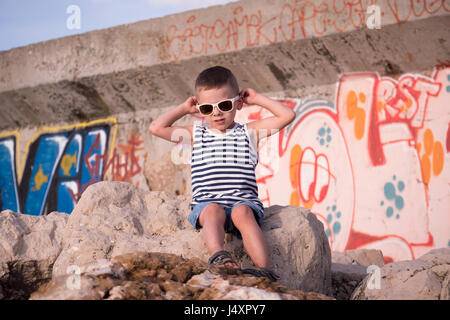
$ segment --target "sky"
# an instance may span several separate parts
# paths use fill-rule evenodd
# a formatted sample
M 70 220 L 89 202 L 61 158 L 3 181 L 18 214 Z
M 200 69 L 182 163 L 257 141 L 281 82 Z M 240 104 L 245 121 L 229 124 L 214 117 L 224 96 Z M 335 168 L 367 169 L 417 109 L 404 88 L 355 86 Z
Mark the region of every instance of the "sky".
M 87 32 L 98 29 L 102 29 L 118 25 L 140 21 L 194 9 L 232 2 L 232 0 L 38 0 L 0 0 L 0 50 L 6 50 L 43 41 Z M 70 8 L 74 5 L 79 8 L 79 15 Z

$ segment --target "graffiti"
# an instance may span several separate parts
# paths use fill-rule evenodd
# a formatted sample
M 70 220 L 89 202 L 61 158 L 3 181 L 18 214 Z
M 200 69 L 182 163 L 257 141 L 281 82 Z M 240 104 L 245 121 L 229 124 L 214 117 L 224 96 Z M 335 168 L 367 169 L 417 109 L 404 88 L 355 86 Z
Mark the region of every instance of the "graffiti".
M 18 149 L 20 136 L 18 132 L 4 133 L 0 135 L 0 206 L 1 210 L 9 209 L 18 212 L 34 215 L 40 215 L 55 211 L 71 213 L 81 193 L 91 184 L 103 179 L 105 161 L 101 156 L 107 152 L 111 134 L 115 138 L 116 123 L 115 119 L 106 119 L 85 124 L 64 127 L 50 128 L 44 128 L 38 132 L 34 136 L 27 144 L 26 149 L 25 162 L 20 170 Z
M 85 190 L 91 185 L 103 180 L 116 181 L 125 181 L 139 186 L 139 181 L 134 181 L 136 177 L 143 174 L 142 164 L 147 160 L 148 152 L 144 153 L 143 142 L 140 133 L 131 132 L 125 144 L 118 143 L 114 148 L 117 132 L 117 122 L 115 118 L 109 118 L 70 126 L 50 128 L 46 127 L 38 131 L 26 145 L 25 163 L 20 165 L 19 155 L 20 133 L 16 131 L 0 134 L 0 211 L 6 209 L 32 215 L 42 215 L 55 211 L 71 213 Z
M 118 148 L 123 152 L 116 152 L 116 148 L 114 151 L 111 158 L 107 163 L 106 170 L 110 169 L 111 177 L 111 181 L 121 181 L 132 182 L 132 178 L 142 173 L 142 168 L 140 164 L 140 156 L 136 153 L 145 149 L 139 146 L 144 142 L 140 138 L 141 134 L 135 135 L 134 131 L 131 131 L 130 137 L 126 145 L 118 144 Z M 145 162 L 147 158 L 148 154 L 147 152 L 142 155 Z M 139 184 L 137 182 L 137 187 Z M 122 162 L 121 157 L 123 160 Z
M 285 2 L 281 7 L 279 13 L 273 16 L 266 16 L 261 9 L 251 12 L 245 12 L 243 6 L 236 6 L 232 11 L 232 17 L 228 19 L 217 18 L 210 24 L 199 22 L 196 15 L 189 16 L 184 25 L 173 24 L 166 29 L 163 36 L 159 39 L 160 59 L 164 61 L 177 61 L 181 58 L 208 54 L 214 52 L 221 53 L 242 48 L 274 44 L 281 41 L 289 42 L 302 37 L 320 36 L 332 32 L 345 32 L 367 26 L 367 9 L 375 3 L 386 10 L 380 14 L 385 18 L 389 16 L 398 23 L 441 12 L 450 12 L 450 7 L 445 0 L 432 1 L 426 0 L 385 0 L 381 1 L 365 0 L 355 0 L 351 1 L 341 0 L 305 1 L 296 0 L 292 2 Z
M 406 2 L 403 0 L 387 0 L 386 2 L 388 6 L 395 18 L 397 23 L 408 21 L 412 17 L 410 16 L 420 17 L 426 14 L 430 15 L 434 14 L 438 12 L 442 9 L 448 12 L 450 8 L 448 5 L 448 1 L 444 0 L 431 1 L 429 0 L 411 0 L 407 1 L 407 10 L 404 11 L 399 9 L 402 8 L 403 10 L 401 3 Z
M 279 170 L 272 168 L 269 159 L 260 158 L 256 171 L 260 198 L 266 207 L 272 204 L 302 206 L 310 209 L 323 224 L 332 250 L 339 251 L 360 248 L 382 249 L 386 261 L 413 259 L 433 248 L 448 246 L 450 237 L 450 188 L 450 160 L 449 143 L 450 117 L 447 111 L 450 98 L 450 68 L 435 68 L 431 76 L 416 74 L 403 74 L 397 79 L 381 77 L 376 73 L 355 73 L 342 75 L 338 83 L 335 103 L 320 99 L 304 101 L 297 99 L 280 100 L 296 112 L 296 119 L 277 134 L 261 141 L 257 149 L 262 155 L 270 138 L 278 143 Z M 240 123 L 265 118 L 271 115 L 269 111 L 257 106 L 245 106 L 235 119 Z

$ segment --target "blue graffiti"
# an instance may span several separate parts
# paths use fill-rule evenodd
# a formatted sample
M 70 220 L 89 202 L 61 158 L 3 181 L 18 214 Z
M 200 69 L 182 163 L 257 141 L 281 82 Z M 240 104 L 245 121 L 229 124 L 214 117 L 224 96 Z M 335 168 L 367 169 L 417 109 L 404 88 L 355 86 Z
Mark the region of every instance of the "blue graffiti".
M 8 209 L 18 212 L 20 206 L 18 200 L 19 200 L 16 175 L 16 166 L 15 168 L 16 160 L 16 154 L 15 150 L 16 146 L 16 136 L 8 136 L 10 137 L 0 138 L 0 207 L 3 209 L 1 210 Z
M 41 215 L 56 211 L 71 213 L 81 193 L 90 185 L 103 179 L 110 129 L 110 125 L 104 124 L 51 133 L 42 134 L 30 144 L 20 184 L 17 179 L 16 156 L 16 135 L 0 137 L 0 210 L 8 209 L 30 215 Z

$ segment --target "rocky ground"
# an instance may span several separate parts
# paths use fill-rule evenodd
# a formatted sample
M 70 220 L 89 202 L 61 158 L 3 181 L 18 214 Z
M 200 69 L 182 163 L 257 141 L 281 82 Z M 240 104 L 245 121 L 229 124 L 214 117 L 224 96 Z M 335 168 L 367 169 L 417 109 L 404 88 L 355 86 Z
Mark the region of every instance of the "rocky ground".
M 351 250 L 343 253 L 331 252 L 322 225 L 309 210 L 293 206 L 273 206 L 265 209 L 265 217 L 262 228 L 267 240 L 272 269 L 282 277 L 279 281 L 271 283 L 268 279 L 246 275 L 207 265 L 208 254 L 200 235 L 187 222 L 189 200 L 188 196 L 174 196 L 158 191 L 145 192 L 128 183 L 120 182 L 101 182 L 88 187 L 71 215 L 55 212 L 42 216 L 23 215 L 7 210 L 0 213 L 0 299 L 237 299 L 449 299 L 450 263 L 450 248 L 435 249 L 417 260 L 396 262 L 384 265 L 382 253 L 377 250 Z M 227 236 L 226 247 L 244 268 L 252 265 L 240 240 Z M 368 270 L 375 266 L 380 277 L 376 282 Z
M 245 275 L 238 271 L 210 266 L 196 258 L 190 259 L 184 259 L 174 254 L 139 252 L 117 256 L 110 260 L 98 261 L 94 264 L 89 265 L 80 275 L 69 275 L 58 277 L 31 294 L 30 300 L 51 299 L 83 299 L 96 300 L 101 299 L 114 300 L 119 299 L 194 300 L 236 299 L 241 300 L 263 299 L 278 300 L 322 300 L 331 298 L 318 293 L 293 290 L 278 282 L 272 282 L 265 278 Z

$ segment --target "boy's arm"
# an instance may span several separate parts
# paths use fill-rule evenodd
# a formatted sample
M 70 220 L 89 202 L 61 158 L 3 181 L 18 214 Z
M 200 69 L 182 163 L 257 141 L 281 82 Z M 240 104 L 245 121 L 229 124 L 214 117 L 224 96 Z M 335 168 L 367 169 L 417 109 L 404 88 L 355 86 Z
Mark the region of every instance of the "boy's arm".
M 256 92 L 252 89 L 248 88 L 241 91 L 241 96 L 246 104 L 258 105 L 270 111 L 274 116 L 259 120 L 252 121 L 247 124 L 248 128 L 255 132 L 257 143 L 262 139 L 276 133 L 294 120 L 296 115 L 293 110 L 281 103 Z
M 172 126 L 172 124 L 185 115 L 197 112 L 195 105 L 196 105 L 196 100 L 193 96 L 188 98 L 185 102 L 170 110 L 160 116 L 150 124 L 149 130 L 151 134 L 172 142 L 177 143 L 183 142 L 186 143 L 186 140 L 190 140 L 191 146 L 193 142 L 192 133 L 192 125 L 184 126 Z

